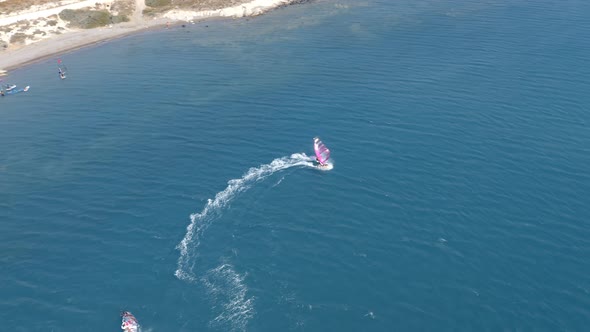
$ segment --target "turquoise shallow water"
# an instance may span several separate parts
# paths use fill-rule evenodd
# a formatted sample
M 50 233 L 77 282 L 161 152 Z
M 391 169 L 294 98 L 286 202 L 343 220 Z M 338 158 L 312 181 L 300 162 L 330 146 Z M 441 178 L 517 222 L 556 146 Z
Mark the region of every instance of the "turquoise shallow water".
M 68 80 L 58 81 L 55 58 L 12 72 L 11 81 L 32 86 L 29 92 L 0 99 L 0 322 L 6 331 L 119 331 L 119 309 L 133 312 L 148 331 L 582 331 L 590 322 L 589 235 L 590 201 L 588 107 L 590 45 L 588 3 L 584 1 L 433 1 L 324 1 L 284 8 L 249 20 L 218 20 L 131 36 L 60 56 L 69 69 Z M 308 166 L 314 135 L 320 135 L 332 151 L 334 169 L 325 173 Z

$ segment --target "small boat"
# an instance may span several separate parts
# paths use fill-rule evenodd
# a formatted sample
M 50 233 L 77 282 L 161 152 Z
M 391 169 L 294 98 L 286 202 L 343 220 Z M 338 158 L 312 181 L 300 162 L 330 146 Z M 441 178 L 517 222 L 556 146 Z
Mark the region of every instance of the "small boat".
M 329 165 L 327 162 L 329 160 L 330 156 L 330 151 L 326 146 L 319 138 L 320 137 L 314 137 L 314 151 L 316 156 L 316 160 L 319 164 L 320 167 L 325 167 Z
M 28 86 L 24 87 L 26 88 L 20 88 L 18 89 L 15 87 L 9 90 L 5 90 L 2 95 L 8 95 L 17 94 L 21 92 L 26 92 L 28 91 L 30 87 Z
M 122 320 L 121 329 L 126 332 L 140 332 L 140 326 L 137 320 L 133 314 L 127 311 L 122 311 L 121 314 Z
M 11 91 L 17 87 L 16 85 L 12 84 L 7 84 L 5 87 L 5 91 Z

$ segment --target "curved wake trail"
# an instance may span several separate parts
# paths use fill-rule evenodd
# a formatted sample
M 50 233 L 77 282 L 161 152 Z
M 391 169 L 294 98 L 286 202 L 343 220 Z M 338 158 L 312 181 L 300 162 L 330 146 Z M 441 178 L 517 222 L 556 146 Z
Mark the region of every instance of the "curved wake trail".
M 228 186 L 222 191 L 216 194 L 215 199 L 209 199 L 202 211 L 198 213 L 191 214 L 190 218 L 191 222 L 187 227 L 187 231 L 184 237 L 177 247 L 180 251 L 180 256 L 177 263 L 177 269 L 174 276 L 185 281 L 195 282 L 196 278 L 193 271 L 194 265 L 194 260 L 193 258 L 200 243 L 200 236 L 220 213 L 221 210 L 238 194 L 248 189 L 253 184 L 277 172 L 293 167 L 314 167 L 313 162 L 313 158 L 308 156 L 303 153 L 298 153 L 287 157 L 277 158 L 270 163 L 249 169 L 241 178 L 228 181 Z
M 243 331 L 247 330 L 247 325 L 249 321 L 254 315 L 253 297 L 247 297 L 248 289 L 244 281 L 246 275 L 241 275 L 235 271 L 233 266 L 229 264 L 223 264 L 208 271 L 202 281 L 207 287 L 210 296 L 221 305 L 213 307 L 216 312 L 216 317 L 209 323 L 210 327 L 216 328 L 227 331 Z

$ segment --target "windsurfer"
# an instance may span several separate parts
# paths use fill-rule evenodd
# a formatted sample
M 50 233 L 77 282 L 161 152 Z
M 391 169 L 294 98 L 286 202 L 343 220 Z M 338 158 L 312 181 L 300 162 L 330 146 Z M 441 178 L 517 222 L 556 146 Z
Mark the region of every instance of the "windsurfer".
M 131 313 L 127 311 L 124 311 L 121 313 L 122 319 L 121 329 L 125 331 L 126 332 L 135 332 L 139 331 L 139 325 L 136 318 Z
M 330 151 L 325 145 L 318 137 L 314 137 L 314 150 L 316 157 L 315 161 L 317 161 L 319 165 L 317 166 L 321 167 L 325 167 L 328 165 L 327 162 L 329 160 L 330 156 Z
M 318 167 L 327 167 L 328 165 L 328 163 L 322 163 L 317 157 L 316 160 L 318 163 Z

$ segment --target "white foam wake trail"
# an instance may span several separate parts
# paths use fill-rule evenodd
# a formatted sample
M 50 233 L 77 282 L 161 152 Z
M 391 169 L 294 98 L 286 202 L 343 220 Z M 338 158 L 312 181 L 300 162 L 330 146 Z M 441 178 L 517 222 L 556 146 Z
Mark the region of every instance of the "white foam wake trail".
M 210 323 L 211 327 L 217 327 L 225 331 L 245 331 L 249 320 L 254 316 L 254 298 L 247 296 L 248 289 L 244 281 L 246 277 L 237 273 L 231 264 L 222 264 L 216 268 L 209 270 L 204 278 L 202 279 L 215 303 L 214 310 L 221 310 Z
M 216 194 L 215 199 L 209 199 L 202 211 L 198 213 L 191 214 L 190 218 L 191 222 L 187 227 L 187 231 L 183 239 L 177 246 L 180 252 L 175 274 L 177 278 L 187 281 L 195 281 L 195 277 L 193 272 L 194 264 L 193 256 L 200 243 L 200 237 L 205 230 L 211 223 L 216 215 L 238 194 L 248 189 L 252 184 L 264 179 L 276 172 L 284 170 L 293 167 L 314 167 L 313 162 L 313 158 L 308 156 L 303 153 L 298 153 L 287 157 L 278 158 L 269 163 L 254 168 L 250 168 L 241 178 L 228 181 L 228 186 L 222 191 Z

